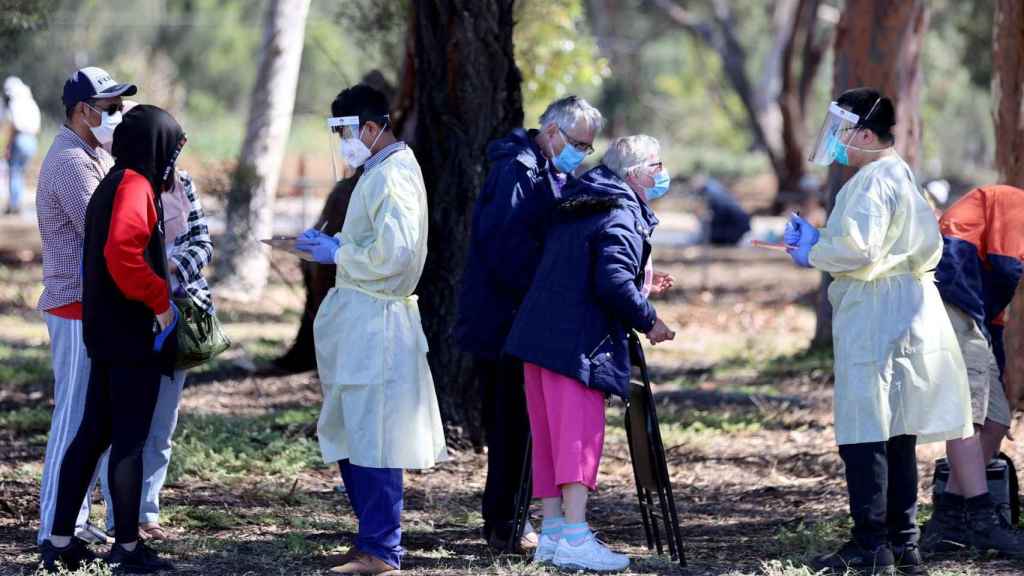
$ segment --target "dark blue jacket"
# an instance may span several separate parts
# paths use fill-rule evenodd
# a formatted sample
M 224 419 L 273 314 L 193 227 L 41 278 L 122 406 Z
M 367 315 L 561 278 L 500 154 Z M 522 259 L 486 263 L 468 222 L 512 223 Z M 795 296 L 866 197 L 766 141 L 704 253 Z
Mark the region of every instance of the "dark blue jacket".
M 491 167 L 474 209 L 469 252 L 463 276 L 455 333 L 458 345 L 468 352 L 491 359 L 498 359 L 516 313 L 530 286 L 540 258 L 550 216 L 559 198 L 560 178 L 549 167 L 549 162 L 534 141 L 537 130 L 514 129 L 507 137 L 492 142 L 487 149 Z
M 567 184 L 546 240 L 543 257 L 506 342 L 506 353 L 560 374 L 579 380 L 589 387 L 626 398 L 629 392 L 631 366 L 627 337 L 629 329 L 647 333 L 656 322 L 656 310 L 641 293 L 644 271 L 651 249 L 649 238 L 658 221 L 649 207 L 640 201 L 628 186 L 609 169 L 601 165 Z

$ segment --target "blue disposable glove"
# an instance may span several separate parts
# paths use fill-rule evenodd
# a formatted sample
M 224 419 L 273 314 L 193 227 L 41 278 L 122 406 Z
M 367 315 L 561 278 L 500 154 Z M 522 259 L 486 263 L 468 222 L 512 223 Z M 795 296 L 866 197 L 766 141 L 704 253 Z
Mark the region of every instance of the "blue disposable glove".
M 308 241 L 313 241 L 318 238 L 325 237 L 331 237 L 320 230 L 316 228 L 309 228 L 297 237 L 297 242 Z
M 814 226 L 798 215 L 794 213 L 787 224 L 784 239 L 791 257 L 796 265 L 808 268 L 812 267 L 809 261 L 809 255 L 811 248 L 820 240 L 820 233 Z
M 803 238 L 809 238 L 812 245 L 817 242 L 820 235 L 819 231 L 797 213 L 793 213 L 786 225 L 783 238 L 786 245 L 794 247 L 798 246 Z
M 179 318 L 179 312 L 173 301 L 170 304 L 170 308 L 173 312 L 173 316 L 172 320 L 167 327 L 157 333 L 154 339 L 153 348 L 154 352 L 160 352 L 162 349 L 167 339 L 175 329 Z
M 310 239 L 300 236 L 296 241 L 295 247 L 299 250 L 309 253 L 316 262 L 324 264 L 335 264 L 335 254 L 341 244 L 340 240 L 333 236 L 329 236 L 322 234 L 314 239 Z

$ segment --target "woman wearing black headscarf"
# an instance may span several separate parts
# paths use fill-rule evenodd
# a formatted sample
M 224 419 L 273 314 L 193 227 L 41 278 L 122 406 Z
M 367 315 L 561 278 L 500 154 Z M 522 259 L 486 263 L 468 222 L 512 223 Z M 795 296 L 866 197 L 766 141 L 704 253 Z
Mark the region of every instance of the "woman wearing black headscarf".
M 132 573 L 149 573 L 173 568 L 138 540 L 138 519 L 143 475 L 141 454 L 148 434 L 158 395 L 161 375 L 172 373 L 175 352 L 177 313 L 170 301 L 165 258 L 160 191 L 173 183 L 175 162 L 186 140 L 183 130 L 170 114 L 154 106 L 139 105 L 126 114 L 114 133 L 113 152 L 117 163 L 95 190 L 87 208 L 83 258 L 83 336 L 92 364 L 83 418 L 79 431 L 61 462 L 53 536 L 41 546 L 45 569 L 54 569 L 57 561 L 74 570 L 78 564 L 96 558 L 83 541 L 73 537 L 75 520 L 99 457 L 110 447 L 109 478 L 116 529 L 115 543 L 106 561 Z

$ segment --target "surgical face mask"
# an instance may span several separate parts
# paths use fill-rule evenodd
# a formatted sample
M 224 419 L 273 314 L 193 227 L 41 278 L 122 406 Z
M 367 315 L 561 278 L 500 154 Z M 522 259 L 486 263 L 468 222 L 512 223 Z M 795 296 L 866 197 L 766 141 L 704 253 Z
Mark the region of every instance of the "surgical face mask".
M 835 134 L 829 136 L 829 154 L 834 161 L 844 166 L 849 166 L 849 159 L 847 145 L 841 142 Z
M 585 153 L 577 149 L 575 146 L 571 145 L 559 129 L 559 135 L 563 138 L 564 145 L 560 153 L 551 160 L 559 171 L 566 174 L 572 174 L 585 158 Z
M 354 138 L 342 138 L 340 146 L 340 153 L 345 160 L 352 169 L 356 169 L 363 165 L 372 155 L 371 148 L 375 145 L 383 131 L 383 129 L 378 132 L 378 134 L 369 148 L 361 140 L 362 130 L 360 130 L 359 136 Z
M 87 107 L 100 114 L 101 120 L 99 126 L 89 126 L 90 130 L 101 146 L 108 147 L 112 144 L 115 128 L 122 122 L 122 112 L 118 111 L 112 114 L 106 111 L 101 111 L 85 102 Z
M 668 192 L 670 185 L 671 178 L 666 171 L 663 169 L 653 176 L 654 181 L 654 185 L 644 190 L 648 201 L 653 201 L 662 197 Z

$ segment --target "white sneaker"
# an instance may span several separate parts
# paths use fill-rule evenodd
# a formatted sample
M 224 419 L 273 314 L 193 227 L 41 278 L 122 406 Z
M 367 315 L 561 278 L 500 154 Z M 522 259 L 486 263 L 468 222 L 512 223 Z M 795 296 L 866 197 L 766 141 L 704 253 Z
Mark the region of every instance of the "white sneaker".
M 597 571 L 622 571 L 629 567 L 630 561 L 628 556 L 612 552 L 608 547 L 599 541 L 591 534 L 579 545 L 572 545 L 564 538 L 559 541 L 553 560 L 554 565 L 560 568 L 577 569 Z
M 536 563 L 548 563 L 552 562 L 555 556 L 559 543 L 556 539 L 542 533 L 539 538 L 538 545 L 534 553 L 533 561 Z

